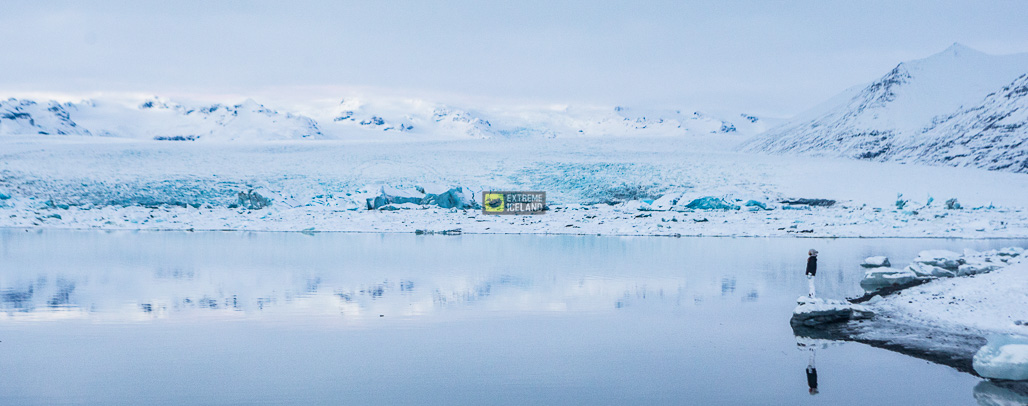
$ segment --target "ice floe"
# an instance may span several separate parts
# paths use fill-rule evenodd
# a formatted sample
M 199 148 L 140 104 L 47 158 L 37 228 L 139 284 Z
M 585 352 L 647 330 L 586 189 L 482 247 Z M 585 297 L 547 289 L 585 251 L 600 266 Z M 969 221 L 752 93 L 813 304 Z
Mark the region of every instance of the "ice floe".
M 1028 380 L 1028 338 L 1019 336 L 1005 335 L 995 335 L 989 337 L 988 344 L 984 346 L 973 356 L 973 368 L 980 375 L 988 378 L 1008 380 Z

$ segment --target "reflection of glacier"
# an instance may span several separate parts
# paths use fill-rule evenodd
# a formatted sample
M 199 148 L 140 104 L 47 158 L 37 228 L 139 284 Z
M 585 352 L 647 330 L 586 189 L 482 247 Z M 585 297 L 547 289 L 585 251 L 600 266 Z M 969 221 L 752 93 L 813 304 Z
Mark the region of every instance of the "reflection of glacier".
M 864 270 L 855 264 L 872 254 L 910 258 L 927 246 L 951 249 L 968 246 L 968 242 L 772 239 L 660 239 L 620 237 L 550 236 L 421 236 L 398 234 L 321 234 L 226 232 L 125 232 L 0 230 L 0 320 L 28 320 L 48 318 L 81 318 L 91 320 L 189 319 L 195 317 L 244 318 L 290 317 L 298 319 L 321 316 L 347 320 L 407 317 L 425 320 L 488 317 L 530 312 L 561 312 L 594 313 L 633 312 L 639 316 L 671 311 L 685 316 L 698 306 L 722 308 L 726 314 L 745 315 L 737 307 L 791 303 L 807 287 L 793 254 L 804 253 L 813 245 L 833 254 L 823 260 L 824 276 L 818 279 L 818 291 L 836 298 L 859 295 Z M 990 249 L 1009 242 L 981 242 L 970 245 L 976 249 Z
M 548 274 L 540 277 L 528 277 L 505 274 L 493 276 L 465 275 L 351 280 L 340 275 L 302 276 L 292 273 L 243 275 L 235 272 L 206 272 L 177 268 L 159 268 L 151 272 L 143 270 L 75 275 L 38 275 L 28 280 L 0 281 L 0 320 L 32 320 L 82 318 L 117 321 L 145 320 L 164 317 L 210 315 L 245 318 L 280 315 L 290 317 L 332 316 L 346 318 L 385 317 L 410 317 L 440 314 L 547 312 L 604 312 L 639 307 L 695 305 L 709 299 L 749 302 L 757 300 L 760 287 L 750 286 L 735 292 L 736 279 L 689 281 L 680 277 L 645 277 L 637 278 L 559 275 Z

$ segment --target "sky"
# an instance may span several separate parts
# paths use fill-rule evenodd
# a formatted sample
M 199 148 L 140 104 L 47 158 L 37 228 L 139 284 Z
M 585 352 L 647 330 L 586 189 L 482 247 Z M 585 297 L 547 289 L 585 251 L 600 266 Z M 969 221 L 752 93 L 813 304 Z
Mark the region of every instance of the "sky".
M 1028 53 L 1028 6 L 1024 2 L 920 1 L 644 1 L 333 1 L 181 1 L 171 2 L 73 1 L 65 2 L 5 0 L 0 18 L 0 95 L 29 92 L 71 93 L 138 92 L 151 94 L 272 95 L 297 98 L 342 96 L 354 89 L 442 101 L 498 101 L 697 108 L 787 117 L 807 109 L 847 88 L 876 79 L 901 61 L 927 57 L 957 42 L 991 54 Z

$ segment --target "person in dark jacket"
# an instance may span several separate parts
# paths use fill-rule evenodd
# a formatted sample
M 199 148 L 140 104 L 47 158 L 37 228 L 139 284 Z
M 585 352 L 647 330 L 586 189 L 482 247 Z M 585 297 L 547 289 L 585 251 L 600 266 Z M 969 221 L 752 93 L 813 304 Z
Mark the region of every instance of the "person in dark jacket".
M 816 274 L 817 270 L 817 256 L 818 252 L 814 249 L 810 249 L 808 252 L 808 257 L 806 269 L 805 273 L 808 280 L 809 292 L 808 296 L 811 298 L 815 298 L 815 292 L 813 279 Z

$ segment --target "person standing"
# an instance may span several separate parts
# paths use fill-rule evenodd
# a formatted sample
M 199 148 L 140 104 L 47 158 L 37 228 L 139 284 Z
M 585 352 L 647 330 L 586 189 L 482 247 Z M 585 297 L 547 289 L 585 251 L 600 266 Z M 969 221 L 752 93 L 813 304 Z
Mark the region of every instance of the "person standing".
M 805 273 L 808 280 L 809 294 L 807 295 L 811 298 L 815 298 L 815 292 L 814 283 L 813 279 L 816 274 L 817 270 L 817 257 L 818 251 L 814 249 L 810 249 L 808 252 L 808 257 L 806 269 Z

